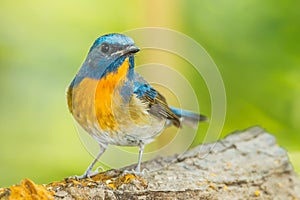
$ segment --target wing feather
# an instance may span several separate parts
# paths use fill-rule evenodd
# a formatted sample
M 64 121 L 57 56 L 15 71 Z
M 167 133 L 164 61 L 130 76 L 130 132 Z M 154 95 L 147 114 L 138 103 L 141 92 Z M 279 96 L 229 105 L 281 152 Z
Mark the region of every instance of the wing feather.
M 135 87 L 134 92 L 137 96 L 137 97 L 148 105 L 148 112 L 157 118 L 166 119 L 170 120 L 176 127 L 180 127 L 180 121 L 179 117 L 175 114 L 173 112 L 169 107 L 164 96 L 163 96 L 157 91 L 141 77 L 139 75 L 138 78 L 135 83 Z

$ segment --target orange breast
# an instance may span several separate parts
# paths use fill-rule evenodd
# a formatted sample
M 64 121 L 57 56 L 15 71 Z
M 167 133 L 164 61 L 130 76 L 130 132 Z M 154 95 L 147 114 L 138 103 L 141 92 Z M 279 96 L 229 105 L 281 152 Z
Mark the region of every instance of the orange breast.
M 73 88 L 71 105 L 72 105 L 71 111 L 76 120 L 88 131 L 92 128 L 100 127 L 103 131 L 117 131 L 119 127 L 116 122 L 114 114 L 112 110 L 114 99 L 118 92 L 116 89 L 123 82 L 127 79 L 127 74 L 129 67 L 129 60 L 130 59 L 126 58 L 122 65 L 118 69 L 116 72 L 111 72 L 101 79 L 97 80 L 89 78 L 84 78 L 78 85 Z

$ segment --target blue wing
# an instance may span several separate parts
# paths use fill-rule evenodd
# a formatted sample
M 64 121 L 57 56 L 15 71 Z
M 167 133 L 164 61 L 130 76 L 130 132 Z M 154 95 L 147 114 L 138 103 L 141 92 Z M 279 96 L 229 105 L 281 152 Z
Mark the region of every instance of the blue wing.
M 154 116 L 161 118 L 166 119 L 170 122 L 177 127 L 181 127 L 181 123 L 196 128 L 200 120 L 201 121 L 205 121 L 209 120 L 205 116 L 189 111 L 173 107 L 169 107 L 167 103 L 165 98 L 148 83 L 144 80 L 142 76 L 135 72 L 134 89 L 134 93 L 137 97 L 148 105 L 148 112 Z
M 180 121 L 180 117 L 175 114 L 169 107 L 167 103 L 165 98 L 148 83 L 137 73 L 135 73 L 134 88 L 134 93 L 137 97 L 148 105 L 148 112 L 154 116 L 158 118 L 166 119 L 170 121 L 174 125 L 177 127 L 181 127 Z

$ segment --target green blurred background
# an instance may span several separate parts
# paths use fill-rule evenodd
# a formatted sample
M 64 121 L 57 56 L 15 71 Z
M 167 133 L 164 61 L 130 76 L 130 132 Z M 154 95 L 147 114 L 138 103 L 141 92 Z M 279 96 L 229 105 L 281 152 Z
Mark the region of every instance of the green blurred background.
M 46 183 L 76 174 L 81 174 L 93 159 L 81 144 L 72 119 L 67 109 L 65 98 L 65 89 L 80 66 L 92 42 L 100 35 L 112 32 L 121 32 L 131 29 L 152 26 L 174 29 L 192 37 L 206 49 L 216 63 L 223 77 L 227 95 L 228 105 L 227 115 L 222 136 L 232 131 L 255 125 L 260 125 L 276 135 L 280 145 L 287 149 L 296 170 L 300 172 L 300 47 L 300 1 L 295 0 L 275 1 L 266 0 L 224 1 L 211 0 L 199 1 L 180 1 L 172 0 L 158 1 L 101 1 L 96 0 L 88 1 L 54 0 L 50 1 L 26 0 L 12 1 L 2 0 L 0 4 L 0 153 L 0 187 L 11 185 L 27 177 L 39 183 Z

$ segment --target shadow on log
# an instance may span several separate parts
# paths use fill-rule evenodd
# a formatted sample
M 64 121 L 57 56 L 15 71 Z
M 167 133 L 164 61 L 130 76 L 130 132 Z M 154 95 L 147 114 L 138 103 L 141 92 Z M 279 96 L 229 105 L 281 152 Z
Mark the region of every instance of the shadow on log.
M 158 158 L 143 163 L 141 168 L 146 169 L 145 175 L 141 177 L 129 174 L 121 174 L 124 169 L 130 170 L 134 167 L 129 166 L 120 170 L 112 170 L 101 173 L 91 178 L 82 180 L 77 180 L 69 178 L 59 182 L 54 182 L 44 186 L 36 185 L 31 181 L 26 179 L 19 185 L 0 190 L 0 198 L 5 199 L 22 196 L 34 199 L 41 197 L 48 198 L 63 199 L 67 200 L 72 199 L 210 199 L 300 199 L 300 182 L 288 158 L 287 152 L 282 148 L 278 146 L 274 137 L 261 128 L 257 127 L 253 127 L 244 131 L 234 133 L 215 143 L 201 145 L 180 155 Z

